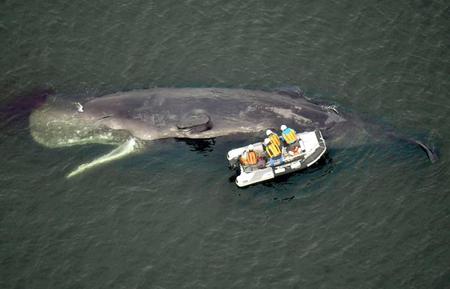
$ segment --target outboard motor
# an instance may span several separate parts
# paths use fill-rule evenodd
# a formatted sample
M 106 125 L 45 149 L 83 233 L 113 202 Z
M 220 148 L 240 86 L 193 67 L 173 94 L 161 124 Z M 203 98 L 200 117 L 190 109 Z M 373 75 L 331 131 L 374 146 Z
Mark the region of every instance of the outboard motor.
M 227 156 L 227 157 L 229 161 L 229 168 L 232 169 L 238 169 L 239 167 L 239 158 L 230 158 L 230 156 Z

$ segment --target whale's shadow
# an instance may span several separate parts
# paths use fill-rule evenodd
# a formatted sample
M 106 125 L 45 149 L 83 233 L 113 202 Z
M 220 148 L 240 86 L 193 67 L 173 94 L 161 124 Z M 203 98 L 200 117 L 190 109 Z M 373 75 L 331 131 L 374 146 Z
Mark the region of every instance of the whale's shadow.
M 197 152 L 202 154 L 205 153 L 212 152 L 216 143 L 216 142 L 215 138 L 207 139 L 197 139 L 179 138 L 175 138 L 175 141 L 178 142 L 184 143 L 189 147 L 191 152 L 192 151 Z

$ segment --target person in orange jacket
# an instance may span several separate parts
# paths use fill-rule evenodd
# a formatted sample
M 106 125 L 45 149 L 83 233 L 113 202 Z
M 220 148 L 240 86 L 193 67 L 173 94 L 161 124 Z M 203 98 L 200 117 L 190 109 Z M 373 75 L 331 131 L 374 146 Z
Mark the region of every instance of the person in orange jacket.
M 256 165 L 258 161 L 258 157 L 255 151 L 254 152 L 254 147 L 253 145 L 249 145 L 247 149 L 240 158 L 240 161 L 242 165 L 249 166 Z

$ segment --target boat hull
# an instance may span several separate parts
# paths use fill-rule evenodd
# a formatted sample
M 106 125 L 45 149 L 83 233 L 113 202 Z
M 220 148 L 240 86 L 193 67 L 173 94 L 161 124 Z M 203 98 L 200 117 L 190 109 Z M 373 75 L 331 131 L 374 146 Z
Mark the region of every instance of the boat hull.
M 308 168 L 319 160 L 325 153 L 327 149 L 325 141 L 319 129 L 314 131 L 298 133 L 297 135 L 301 142 L 301 147 L 304 151 L 294 155 L 284 152 L 284 163 L 273 166 L 266 166 L 262 168 L 254 167 L 244 167 L 239 164 L 239 170 L 240 172 L 236 179 L 236 186 L 243 187 L 272 179 L 282 175 L 288 174 Z M 245 151 L 246 147 L 241 147 L 228 152 L 227 157 L 231 166 L 236 166 L 239 162 L 238 160 L 240 155 Z M 252 145 L 255 147 L 255 151 L 263 151 L 262 143 L 256 143 Z

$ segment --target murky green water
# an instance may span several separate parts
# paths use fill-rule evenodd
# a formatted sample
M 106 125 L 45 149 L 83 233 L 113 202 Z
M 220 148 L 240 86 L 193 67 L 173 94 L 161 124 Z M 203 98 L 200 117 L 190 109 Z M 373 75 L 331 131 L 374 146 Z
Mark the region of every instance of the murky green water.
M 36 87 L 51 86 L 59 96 L 74 99 L 130 89 L 153 87 L 239 87 L 268 89 L 286 85 L 297 85 L 306 90 L 308 94 L 393 126 L 400 132 L 437 145 L 442 159 L 432 166 L 415 147 L 395 142 L 385 147 L 370 146 L 346 150 L 330 149 L 328 160 L 312 170 L 271 183 L 240 190 L 231 181 L 225 158 L 226 151 L 244 141 L 219 137 L 209 151 L 197 151 L 185 143 L 171 140 L 153 142 L 143 153 L 98 168 L 77 178 L 67 180 L 64 176 L 78 165 L 108 151 L 110 147 L 95 145 L 58 149 L 43 148 L 34 142 L 29 134 L 26 113 L 4 118 L 0 128 L 0 145 L 3 156 L 0 169 L 0 288 L 447 288 L 450 276 L 449 221 L 449 92 L 449 4 L 445 1 L 379 1 L 373 4 L 354 1 L 246 1 L 97 1 L 48 2 L 4 1 L 0 4 L 0 93 L 3 106 L 24 95 L 32 96 Z

